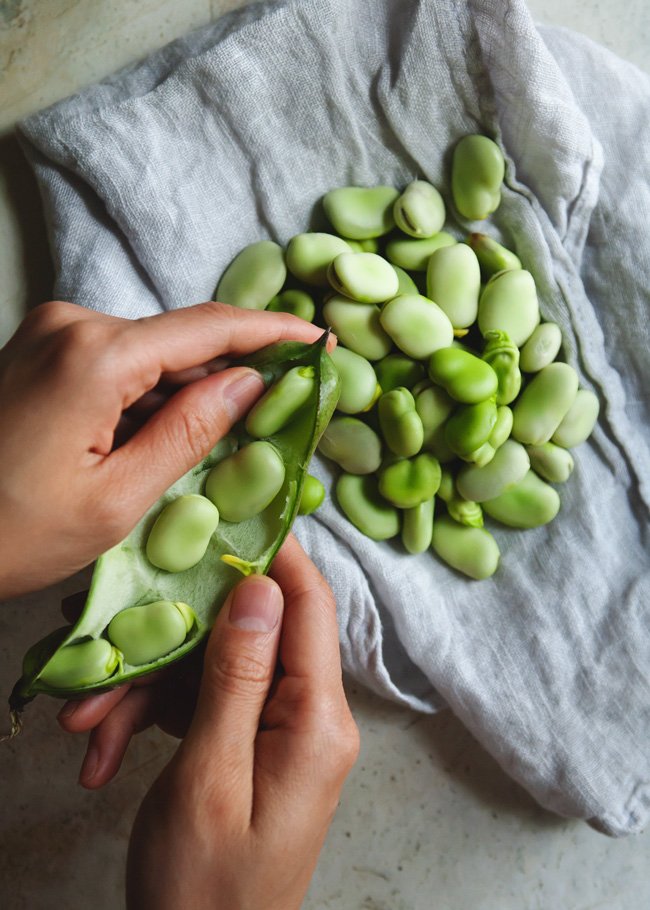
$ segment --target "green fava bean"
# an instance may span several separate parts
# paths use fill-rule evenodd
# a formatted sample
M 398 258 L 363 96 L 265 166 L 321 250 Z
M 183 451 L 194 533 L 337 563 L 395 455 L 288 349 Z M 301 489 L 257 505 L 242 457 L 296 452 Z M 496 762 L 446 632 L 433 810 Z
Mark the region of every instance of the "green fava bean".
M 450 469 L 443 467 L 442 466 L 440 484 L 437 493 L 438 498 L 447 504 L 456 494 L 454 477 Z
M 416 180 L 409 184 L 394 204 L 393 212 L 396 226 L 405 233 L 416 238 L 428 238 L 442 229 L 445 219 L 445 206 L 442 197 L 437 189 L 428 182 L 420 180 Z
M 175 650 L 183 644 L 196 619 L 189 605 L 180 602 L 156 601 L 156 602 L 128 608 L 118 613 L 109 624 L 107 631 L 108 638 L 122 653 L 126 663 L 132 666 L 139 666 L 153 662 Z
M 415 394 L 415 402 L 416 410 L 422 421 L 424 432 L 424 440 L 423 445 L 426 447 L 454 410 L 456 404 L 440 386 L 428 385 Z
M 485 334 L 486 345 L 481 358 L 491 366 L 497 375 L 498 385 L 496 396 L 497 405 L 507 405 L 514 401 L 521 389 L 522 379 L 519 363 L 520 357 L 519 350 L 505 331 L 491 330 Z
M 408 552 L 413 555 L 424 552 L 428 549 L 432 541 L 434 517 L 434 497 L 404 511 L 401 536 L 403 545 Z
M 283 485 L 285 476 L 285 468 L 282 458 L 273 445 L 264 441 L 256 441 L 243 447 L 217 464 L 208 475 L 205 494 L 217 507 L 222 518 L 226 521 L 236 523 L 244 521 L 262 512 L 276 497 Z
M 357 253 L 349 252 L 340 254 L 331 263 L 328 270 L 328 280 L 335 291 L 359 303 L 368 304 L 380 303 L 394 297 L 398 291 L 399 281 L 394 269 L 384 258 L 372 253 Z
M 498 377 L 492 368 L 478 357 L 458 347 L 448 347 L 434 352 L 429 359 L 429 375 L 433 382 L 441 385 L 454 400 L 469 404 L 478 403 L 496 395 L 498 387 Z
M 414 359 L 424 359 L 440 348 L 449 346 L 453 340 L 453 326 L 444 312 L 432 301 L 421 295 L 402 295 L 391 300 L 385 304 L 380 313 L 381 325 L 400 350 Z
M 286 253 L 286 265 L 290 272 L 300 281 L 313 286 L 329 286 L 327 275 L 329 266 L 335 257 L 345 252 L 350 252 L 350 248 L 344 239 L 331 234 L 315 232 L 309 232 L 294 236 L 289 242 Z
M 352 474 L 368 474 L 376 472 L 381 464 L 382 454 L 382 444 L 378 435 L 371 427 L 354 417 L 334 417 L 325 430 L 318 445 L 319 452 L 336 463 L 346 472 Z
M 499 406 L 497 409 L 497 419 L 491 434 L 488 440 L 489 444 L 496 450 L 510 437 L 514 419 L 512 410 L 507 406 Z
M 471 233 L 466 242 L 474 251 L 478 259 L 482 275 L 487 279 L 498 272 L 502 271 L 522 268 L 521 262 L 515 254 L 487 235 L 480 233 Z
M 307 292 L 295 289 L 291 289 L 283 292 L 273 298 L 267 306 L 267 310 L 274 312 L 281 312 L 288 313 L 309 322 L 313 321 L 315 314 L 315 305 L 313 299 Z
M 123 655 L 105 639 L 99 638 L 68 645 L 58 649 L 39 674 L 39 680 L 48 687 L 67 690 L 88 686 L 105 681 L 112 676 L 121 664 Z
M 196 565 L 204 556 L 211 538 L 219 523 L 219 512 L 215 505 L 207 498 L 198 494 L 189 494 L 176 498 L 165 506 L 157 518 L 147 539 L 146 554 L 150 562 L 159 569 L 175 573 L 184 571 Z
M 275 295 L 279 293 L 286 279 L 286 267 L 282 247 L 271 241 L 260 241 L 246 247 L 235 257 L 222 276 L 215 293 L 215 299 L 223 303 L 242 308 L 264 310 Z
M 407 458 L 417 454 L 422 446 L 424 434 L 422 422 L 415 408 L 415 402 L 412 394 L 406 389 L 401 387 L 382 394 L 378 402 L 378 414 L 381 430 L 388 447 L 394 454 Z
M 323 320 L 332 328 L 340 342 L 347 348 L 371 361 L 378 360 L 386 356 L 392 350 L 392 340 L 382 328 L 379 309 L 373 305 L 361 306 L 342 296 L 336 295 L 327 301 L 323 308 Z
M 539 446 L 527 446 L 527 451 L 532 469 L 545 480 L 551 483 L 562 483 L 567 481 L 574 468 L 574 459 L 566 449 L 551 442 L 547 442 Z
M 506 332 L 513 343 L 518 347 L 522 347 L 532 334 L 540 320 L 539 308 L 535 284 L 532 275 L 527 271 L 522 269 L 499 272 L 488 281 L 479 299 L 478 316 L 479 329 L 484 338 L 490 330 L 498 330 Z
M 599 404 L 598 399 L 594 393 L 585 389 L 579 389 L 574 401 L 552 436 L 552 441 L 558 445 L 567 448 L 575 447 L 585 441 L 593 430 L 599 414 Z
M 494 574 L 498 565 L 500 555 L 498 546 L 490 533 L 482 528 L 462 525 L 447 516 L 442 516 L 434 521 L 432 544 L 434 551 L 446 563 L 467 576 L 476 580 L 482 580 Z
M 460 524 L 469 527 L 478 528 L 482 528 L 484 524 L 483 513 L 481 507 L 477 502 L 464 499 L 461 496 L 455 495 L 446 503 L 448 513 L 450 517 Z
M 423 453 L 411 459 L 398 460 L 384 468 L 379 476 L 379 493 L 391 504 L 402 509 L 411 509 L 432 498 L 437 491 L 440 484 L 441 470 L 440 465 L 435 457 L 427 453 Z
M 298 514 L 305 516 L 309 515 L 316 511 L 322 504 L 325 498 L 325 488 L 321 481 L 312 475 L 307 474 L 304 479 L 300 502 L 298 510 Z
M 537 373 L 525 388 L 513 407 L 514 420 L 512 434 L 515 439 L 525 444 L 540 445 L 550 440 L 575 400 L 578 389 L 578 375 L 569 365 L 559 362 L 553 362 Z
M 408 274 L 405 270 L 396 265 L 392 266 L 396 273 L 398 278 L 398 289 L 395 296 L 418 294 L 419 290 L 415 282 Z
M 525 448 L 514 440 L 507 440 L 495 453 L 491 461 L 486 466 L 466 465 L 459 471 L 456 481 L 457 488 L 460 495 L 466 499 L 478 502 L 493 499 L 522 480 L 530 468 L 530 460 Z
M 353 240 L 347 239 L 346 241 L 353 252 L 363 252 L 378 253 L 379 249 L 379 244 L 376 238 L 370 238 L 362 240 Z
M 562 341 L 562 335 L 559 326 L 551 322 L 547 322 L 537 326 L 522 348 L 520 356 L 520 368 L 525 372 L 537 372 L 554 361 L 560 349 Z
M 409 271 L 426 272 L 430 256 L 438 249 L 457 244 L 456 239 L 451 235 L 443 231 L 439 231 L 430 238 L 422 239 L 395 237 L 387 242 L 385 251 L 386 257 L 393 265 Z
M 263 438 L 274 435 L 291 422 L 314 394 L 316 383 L 314 366 L 295 367 L 287 371 L 278 381 L 274 383 L 256 403 L 246 417 L 245 428 L 252 437 Z
M 323 196 L 323 207 L 330 222 L 341 236 L 355 240 L 364 240 L 383 236 L 394 227 L 393 206 L 400 193 L 395 188 L 386 186 L 370 187 L 343 187 L 332 190 Z
M 522 480 L 495 498 L 483 502 L 483 510 L 494 519 L 508 526 L 523 529 L 535 528 L 549 523 L 558 513 L 560 506 L 560 499 L 555 489 L 547 484 L 536 475 L 534 471 L 529 470 Z
M 452 164 L 452 194 L 457 211 L 464 217 L 470 220 L 483 220 L 498 208 L 501 198 L 501 188 L 505 171 L 504 157 L 498 146 L 490 138 L 480 135 L 469 135 L 460 140 L 454 150 Z
M 447 315 L 454 329 L 468 328 L 476 321 L 481 283 L 480 269 L 477 257 L 470 247 L 464 244 L 456 244 L 436 250 L 430 257 L 427 268 L 427 296 L 437 304 Z
M 346 474 L 342 474 L 336 485 L 336 497 L 341 508 L 352 524 L 364 534 L 374 540 L 385 540 L 396 536 L 400 529 L 400 519 L 398 510 L 383 500 L 378 491 L 375 477 Z
M 338 410 L 348 414 L 360 413 L 370 408 L 376 399 L 377 383 L 375 372 L 369 361 L 361 356 L 339 345 L 331 354 L 331 358 L 340 376 L 341 388 L 339 400 L 337 406 Z
M 497 411 L 495 401 L 491 398 L 481 402 L 460 407 L 447 421 L 445 425 L 445 437 L 452 451 L 465 459 L 470 456 L 488 441 L 497 419 Z
M 376 378 L 384 393 L 398 387 L 405 387 L 412 390 L 414 386 L 424 378 L 424 369 L 423 365 L 401 354 L 389 354 L 375 365 Z

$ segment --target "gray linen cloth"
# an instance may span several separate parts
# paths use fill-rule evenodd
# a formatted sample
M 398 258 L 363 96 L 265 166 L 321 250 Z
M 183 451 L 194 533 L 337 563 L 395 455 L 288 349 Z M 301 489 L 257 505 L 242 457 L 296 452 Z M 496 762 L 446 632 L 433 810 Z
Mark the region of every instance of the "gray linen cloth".
M 347 184 L 404 184 L 417 175 L 448 187 L 449 148 L 464 133 L 480 131 L 497 137 L 507 158 L 504 198 L 490 229 L 515 249 L 537 281 L 543 315 L 562 326 L 565 356 L 601 400 L 601 418 L 591 440 L 576 450 L 576 472 L 561 490 L 562 510 L 551 526 L 531 531 L 495 530 L 503 561 L 493 579 L 471 583 L 441 564 L 431 552 L 408 558 L 392 543 L 375 544 L 356 532 L 330 501 L 314 518 L 297 522 L 299 537 L 332 584 L 338 602 L 343 659 L 348 672 L 375 691 L 422 712 L 449 706 L 507 771 L 551 811 L 584 819 L 610 835 L 641 831 L 650 808 L 650 562 L 647 549 L 650 466 L 648 450 L 648 319 L 650 191 L 650 79 L 586 39 L 561 29 L 536 29 L 522 0 L 290 0 L 246 9 L 161 50 L 146 61 L 29 119 L 22 127 L 26 150 L 40 179 L 56 263 L 58 297 L 128 318 L 208 300 L 224 267 L 245 244 L 268 236 L 282 243 L 315 224 L 316 201 L 330 188 Z M 317 465 L 322 477 L 331 477 L 328 465 Z

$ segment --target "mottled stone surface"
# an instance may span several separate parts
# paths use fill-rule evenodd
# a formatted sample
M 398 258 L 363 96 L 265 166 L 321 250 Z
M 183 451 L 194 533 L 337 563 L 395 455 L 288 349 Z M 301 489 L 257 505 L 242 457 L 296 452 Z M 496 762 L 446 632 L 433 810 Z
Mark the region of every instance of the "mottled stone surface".
M 449 712 L 424 718 L 347 686 L 363 740 L 362 755 L 349 780 L 305 906 L 307 910 L 543 910 L 642 910 L 650 905 L 650 833 L 621 841 L 610 841 L 582 824 L 560 819 L 544 811 L 496 765 Z M 48 297 L 52 277 L 37 191 L 10 130 L 17 119 L 139 58 L 169 40 L 240 4 L 233 0 L 1 0 L 0 13 L 0 343 L 6 339 L 28 307 Z M 42 698 L 30 706 L 24 736 L 0 748 L 0 906 L 5 910 L 86 910 L 113 910 L 122 906 L 124 860 L 129 831 L 138 802 L 174 748 L 174 741 L 155 730 L 141 735 L 132 746 L 120 776 L 101 793 L 87 793 L 75 784 L 84 746 L 80 738 L 61 735 L 54 719 L 58 704 Z M 535 0 L 529 4 L 540 21 L 564 24 L 583 32 L 645 68 L 650 68 L 650 7 L 645 0 L 571 0 Z M 88 575 L 75 578 L 46 592 L 17 599 L 0 608 L 0 692 L 9 692 L 27 646 L 60 623 L 60 598 L 83 587 Z

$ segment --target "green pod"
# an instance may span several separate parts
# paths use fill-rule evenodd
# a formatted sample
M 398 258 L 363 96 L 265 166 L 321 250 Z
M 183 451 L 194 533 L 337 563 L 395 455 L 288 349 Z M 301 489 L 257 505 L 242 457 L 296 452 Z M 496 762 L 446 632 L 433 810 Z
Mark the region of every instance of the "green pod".
M 215 297 L 217 301 L 242 308 L 264 310 L 275 295 L 279 293 L 286 279 L 286 267 L 282 247 L 271 241 L 259 241 L 244 248 L 234 259 L 223 274 L 216 289 Z
M 372 366 L 367 359 L 339 345 L 332 353 L 331 357 L 339 374 L 341 383 L 339 399 L 337 409 L 348 414 L 354 414 L 364 412 L 371 407 L 376 398 L 377 386 L 376 376 Z
M 476 580 L 482 580 L 494 574 L 498 565 L 500 555 L 497 543 L 486 529 L 462 525 L 447 516 L 442 516 L 434 521 L 432 546 L 437 555 L 446 563 L 463 574 Z
M 505 164 L 503 154 L 495 142 L 483 135 L 469 135 L 462 138 L 454 148 L 452 163 L 452 194 L 456 209 L 462 216 L 470 220 L 483 220 L 498 208 L 501 198 L 501 186 L 504 178 Z
M 575 400 L 578 389 L 578 377 L 574 369 L 562 362 L 553 362 L 537 373 L 525 388 L 513 408 L 514 417 L 512 434 L 515 439 L 525 444 L 540 445 L 550 440 Z
M 386 540 L 398 535 L 400 528 L 400 519 L 398 510 L 383 500 L 378 491 L 376 478 L 368 475 L 364 476 L 354 475 L 343 473 L 336 483 L 336 497 L 340 507 L 351 523 L 366 536 L 374 540 Z
M 458 408 L 445 424 L 445 436 L 448 444 L 454 453 L 462 457 L 468 457 L 488 441 L 497 419 L 497 411 L 494 399 L 490 398 L 478 403 L 466 405 Z
M 512 440 L 507 440 L 495 453 L 490 462 L 486 466 L 467 465 L 461 468 L 456 479 L 456 484 L 459 494 L 466 499 L 478 502 L 493 499 L 522 480 L 530 468 L 530 460 L 525 448 L 520 444 Z
M 328 280 L 334 290 L 348 298 L 362 304 L 370 304 L 379 303 L 390 299 L 398 293 L 399 281 L 394 269 L 384 258 L 372 253 L 359 253 L 349 252 L 340 254 L 330 264 L 328 271 Z
M 110 642 L 100 638 L 65 645 L 58 649 L 37 675 L 37 681 L 48 688 L 66 690 L 103 683 L 112 676 L 122 665 L 122 655 Z
M 393 212 L 395 222 L 398 228 L 410 236 L 417 238 L 428 238 L 442 229 L 445 219 L 445 206 L 442 197 L 437 189 L 428 182 L 421 180 L 415 180 L 407 186 L 405 190 L 394 203 Z
M 519 363 L 520 356 L 519 350 L 505 331 L 491 330 L 485 334 L 486 345 L 481 358 L 491 366 L 497 375 L 498 385 L 496 396 L 497 405 L 507 405 L 514 401 L 521 389 L 522 379 Z
M 495 498 L 483 502 L 483 509 L 492 518 L 510 527 L 528 529 L 545 525 L 555 518 L 560 508 L 560 499 L 555 489 L 547 484 L 537 476 L 533 470 L 529 470 L 522 480 Z
M 426 448 L 436 432 L 440 429 L 456 407 L 456 403 L 440 386 L 428 385 L 415 394 L 415 402 L 416 410 L 422 422 L 424 431 L 424 445 Z
M 568 411 L 559 424 L 552 436 L 552 441 L 558 445 L 567 448 L 575 447 L 585 441 L 592 432 L 597 420 L 599 412 L 599 401 L 594 393 L 585 389 L 579 389 L 573 402 Z
M 371 427 L 354 417 L 333 417 L 318 443 L 318 451 L 327 458 L 332 460 L 346 472 L 352 474 L 369 474 L 377 471 L 382 461 L 382 444 L 378 435 Z
M 455 521 L 462 525 L 469 527 L 482 528 L 484 524 L 483 513 L 480 504 L 474 501 L 470 501 L 465 499 L 460 496 L 452 496 L 446 504 L 449 516 Z
M 307 292 L 296 289 L 289 289 L 275 296 L 269 303 L 267 307 L 267 311 L 288 313 L 309 322 L 313 322 L 315 315 L 315 304 L 313 298 Z
M 207 498 L 198 494 L 188 494 L 175 499 L 164 507 L 158 516 L 148 536 L 146 546 L 146 555 L 150 563 L 160 569 L 174 573 L 186 571 L 194 566 L 204 557 L 211 538 L 219 523 L 219 512 L 215 505 Z
M 430 238 L 422 239 L 415 239 L 396 236 L 387 242 L 385 250 L 386 257 L 393 265 L 409 271 L 426 272 L 429 259 L 432 254 L 440 248 L 453 245 L 457 243 L 456 239 L 451 235 L 443 231 L 439 231 Z
M 520 357 L 520 368 L 525 372 L 530 373 L 537 372 L 554 361 L 560 349 L 562 342 L 562 334 L 558 325 L 548 321 L 537 326 L 521 350 Z
M 223 460 L 213 468 L 207 478 L 205 490 L 206 495 L 217 507 L 222 518 L 226 521 L 234 523 L 245 521 L 262 512 L 275 498 L 283 486 L 285 475 L 285 468 L 281 455 L 270 442 L 262 441 L 255 441 L 243 447 Z
M 454 476 L 449 468 L 441 467 L 441 477 L 439 487 L 437 493 L 438 498 L 447 504 L 456 494 L 456 492 Z
M 190 606 L 181 602 L 157 601 L 121 610 L 110 622 L 106 632 L 109 640 L 122 652 L 125 663 L 131 666 L 138 666 L 151 663 L 167 655 L 181 646 L 197 620 Z
M 312 475 L 306 474 L 304 481 L 298 509 L 298 514 L 304 516 L 310 515 L 318 509 L 324 501 L 326 492 L 323 484 L 319 479 Z
M 393 266 L 398 278 L 398 289 L 395 296 L 407 294 L 410 295 L 419 293 L 419 289 L 415 282 L 406 271 L 398 266 L 393 264 Z
M 387 302 L 381 310 L 380 319 L 382 326 L 400 350 L 414 359 L 424 359 L 440 348 L 447 347 L 453 342 L 453 326 L 444 312 L 432 301 L 421 295 L 402 295 Z
M 496 450 L 510 437 L 513 425 L 514 418 L 512 410 L 507 406 L 497 406 L 497 418 L 493 429 L 488 440 L 489 444 Z
M 478 316 L 478 327 L 484 338 L 490 330 L 505 331 L 516 346 L 521 347 L 530 337 L 540 321 L 539 308 L 535 284 L 532 276 L 527 270 L 505 270 L 496 274 L 488 281 L 479 299 Z
M 341 253 L 350 252 L 350 248 L 344 239 L 331 234 L 319 232 L 309 232 L 296 235 L 289 242 L 286 253 L 286 265 L 293 276 L 308 285 L 325 287 L 329 285 L 327 274 L 330 263 Z
M 484 233 L 471 233 L 466 242 L 472 248 L 478 259 L 482 275 L 486 280 L 498 272 L 502 271 L 522 268 L 521 262 L 515 254 Z
M 323 318 L 325 323 L 332 328 L 340 342 L 348 349 L 371 361 L 378 360 L 386 356 L 392 350 L 392 341 L 381 326 L 379 309 L 373 305 L 361 306 L 342 296 L 335 295 L 326 302 L 323 308 Z
M 378 401 L 378 416 L 382 434 L 389 448 L 394 454 L 407 458 L 417 454 L 422 447 L 424 433 L 421 419 L 416 411 L 414 399 L 409 390 L 401 387 L 382 394 Z
M 456 244 L 436 250 L 430 257 L 427 268 L 427 296 L 437 304 L 447 315 L 454 329 L 461 329 L 469 327 L 476 321 L 481 283 L 480 269 L 477 257 L 471 248 L 464 244 Z
M 250 437 L 239 424 L 203 460 L 184 475 L 146 512 L 129 535 L 97 560 L 86 602 L 77 623 L 50 634 L 30 648 L 25 659 L 23 673 L 10 698 L 14 721 L 26 703 L 40 692 L 63 698 L 84 696 L 124 684 L 180 660 L 204 641 L 218 613 L 241 574 L 266 573 L 295 519 L 308 464 L 323 430 L 331 418 L 339 392 L 339 377 L 326 349 L 327 332 L 315 343 L 283 342 L 268 347 L 237 362 L 260 372 L 268 388 L 293 367 L 313 366 L 315 370 L 316 390 L 309 403 L 287 427 L 268 440 L 280 454 L 286 471 L 282 489 L 265 511 L 236 525 L 221 521 L 210 540 L 205 555 L 193 568 L 174 574 L 158 570 L 146 557 L 146 543 L 153 524 L 164 506 L 182 496 L 201 493 L 213 468 Z M 68 679 L 58 687 L 49 685 L 40 673 L 58 651 L 101 638 L 113 618 L 125 609 L 159 600 L 190 603 L 197 620 L 181 646 L 166 656 L 139 667 L 117 667 L 114 672 L 105 664 L 96 682 Z M 99 648 L 111 648 L 107 641 Z
M 255 404 L 246 418 L 245 425 L 247 431 L 251 436 L 262 439 L 277 433 L 290 423 L 315 394 L 316 382 L 314 366 L 309 365 L 291 368 L 278 381 L 273 384 Z
M 432 498 L 437 491 L 440 484 L 441 470 L 439 462 L 432 454 L 422 453 L 411 459 L 400 459 L 384 468 L 379 475 L 379 493 L 391 504 L 402 509 L 411 509 Z
M 574 461 L 569 451 L 551 442 L 548 442 L 538 446 L 526 446 L 532 469 L 545 480 L 551 483 L 563 483 L 567 481 L 574 468 Z
M 337 232 L 343 237 L 355 240 L 364 240 L 383 236 L 394 227 L 393 206 L 400 193 L 395 188 L 386 186 L 368 187 L 343 187 L 332 190 L 323 196 L 323 206 L 326 216 Z
M 377 379 L 383 393 L 398 387 L 405 387 L 410 390 L 423 379 L 425 374 L 423 365 L 404 355 L 398 354 L 390 354 L 374 365 Z
M 433 531 L 435 501 L 433 497 L 416 506 L 405 510 L 403 516 L 401 536 L 402 542 L 407 552 L 413 555 L 424 552 L 431 546 Z
M 478 403 L 496 395 L 498 387 L 498 377 L 492 368 L 478 357 L 458 347 L 448 347 L 434 352 L 429 359 L 428 369 L 429 375 L 433 382 L 443 387 L 454 400 L 469 404 Z

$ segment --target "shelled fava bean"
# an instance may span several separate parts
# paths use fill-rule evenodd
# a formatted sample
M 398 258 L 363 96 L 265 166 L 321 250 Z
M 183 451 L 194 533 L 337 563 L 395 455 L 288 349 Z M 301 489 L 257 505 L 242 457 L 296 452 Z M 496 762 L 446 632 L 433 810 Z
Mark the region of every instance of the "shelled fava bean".
M 484 514 L 507 527 L 534 528 L 553 520 L 561 504 L 553 485 L 567 481 L 575 464 L 568 449 L 588 439 L 598 416 L 598 398 L 581 387 L 573 367 L 556 359 L 563 341 L 559 325 L 541 320 L 535 280 L 514 252 L 484 232 L 463 233 L 458 224 L 485 219 L 499 207 L 506 165 L 499 146 L 486 136 L 464 136 L 454 148 L 450 178 L 452 219 L 439 189 L 419 178 L 400 191 L 390 186 L 337 188 L 325 194 L 322 207 L 332 229 L 293 236 L 283 257 L 281 247 L 266 240 L 250 245 L 235 258 L 218 284 L 217 299 L 240 306 L 289 311 L 332 328 L 340 342 L 333 355 L 342 383 L 339 411 L 323 434 L 318 450 L 343 470 L 336 485 L 336 499 L 348 519 L 367 536 L 378 541 L 400 536 L 408 554 L 433 549 L 448 565 L 472 578 L 486 578 L 495 572 L 500 556 L 496 541 L 484 526 Z M 261 439 L 301 401 L 306 377 L 287 374 L 283 381 L 291 391 L 278 388 L 250 416 L 247 430 Z M 265 473 L 264 501 L 277 490 L 282 474 L 270 451 L 251 461 L 247 479 Z M 229 484 L 226 477 L 221 496 L 208 485 L 207 494 L 224 515 Z M 322 498 L 320 489 L 305 496 L 304 513 L 312 512 Z M 246 511 L 246 497 L 236 496 L 235 507 Z M 218 478 L 230 470 L 228 463 L 215 469 Z M 231 462 L 250 457 L 237 452 Z M 273 394 L 285 403 L 272 406 Z

